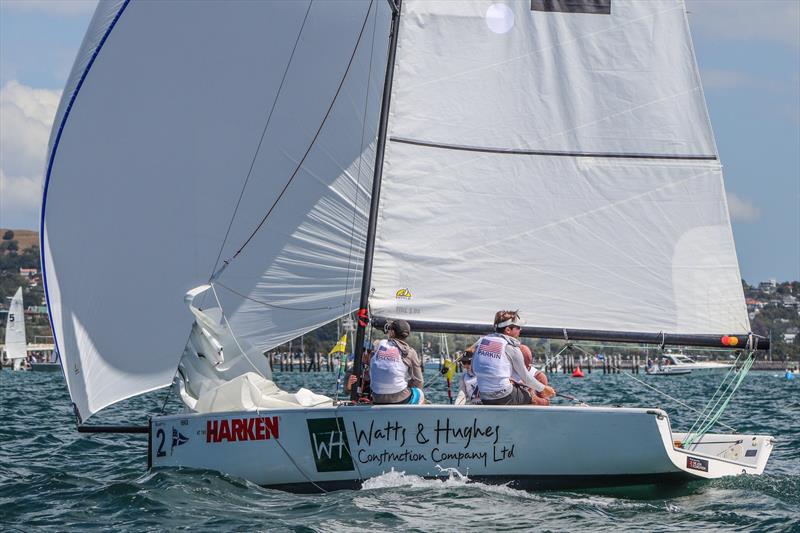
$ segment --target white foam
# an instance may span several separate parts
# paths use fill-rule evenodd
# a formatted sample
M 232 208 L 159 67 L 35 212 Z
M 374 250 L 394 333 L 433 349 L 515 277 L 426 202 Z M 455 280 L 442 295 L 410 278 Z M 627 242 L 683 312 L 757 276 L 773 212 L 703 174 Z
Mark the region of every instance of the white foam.
M 468 476 L 462 473 L 455 468 L 443 468 L 437 465 L 440 474 L 438 478 L 427 479 L 420 476 L 407 474 L 402 471 L 397 471 L 393 469 L 378 476 L 365 480 L 362 485 L 362 490 L 369 490 L 402 487 L 433 489 L 457 489 L 463 487 L 485 492 L 528 499 L 535 499 L 535 496 L 522 490 L 514 489 L 505 485 L 490 485 L 470 480 Z

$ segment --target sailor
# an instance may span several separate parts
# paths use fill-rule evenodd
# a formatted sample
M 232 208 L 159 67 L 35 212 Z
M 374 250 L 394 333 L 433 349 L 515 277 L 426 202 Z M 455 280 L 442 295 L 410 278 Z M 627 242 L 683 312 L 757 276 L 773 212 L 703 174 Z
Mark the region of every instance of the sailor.
M 520 348 L 528 375 L 546 385 L 549 385 L 548 380 L 545 374 L 537 369 L 533 365 L 533 357 L 530 348 L 524 344 L 520 344 Z M 529 390 L 531 394 L 533 404 L 544 406 L 550 405 L 550 400 L 542 395 L 542 393 Z M 522 379 L 514 372 L 511 379 L 516 383 L 522 383 Z
M 535 379 L 528 374 L 518 340 L 521 332 L 522 321 L 517 311 L 497 311 L 494 321 L 495 332 L 480 339 L 475 346 L 472 368 L 476 376 L 482 404 L 487 405 L 530 405 L 533 401 L 528 389 L 542 393 L 545 399 L 555 395 L 555 389 Z M 515 371 L 520 378 L 520 383 L 514 383 L 511 378 Z
M 378 343 L 369 365 L 373 404 L 424 404 L 424 395 L 422 391 L 423 379 L 422 365 L 418 354 L 406 341 L 411 332 L 410 324 L 403 320 L 388 321 L 384 329 L 388 337 Z
M 362 355 L 362 372 L 360 382 L 358 388 L 359 398 L 369 399 L 371 393 L 370 386 L 369 366 L 373 350 L 366 349 Z M 353 363 L 351 362 L 348 366 L 345 376 L 345 392 L 351 392 L 353 386 L 355 386 L 359 381 L 358 377 L 353 372 Z
M 480 397 L 477 385 L 477 377 L 472 370 L 472 362 L 474 351 L 474 347 L 468 347 L 460 359 L 463 369 L 459 382 L 459 390 L 455 401 L 455 405 L 481 404 Z

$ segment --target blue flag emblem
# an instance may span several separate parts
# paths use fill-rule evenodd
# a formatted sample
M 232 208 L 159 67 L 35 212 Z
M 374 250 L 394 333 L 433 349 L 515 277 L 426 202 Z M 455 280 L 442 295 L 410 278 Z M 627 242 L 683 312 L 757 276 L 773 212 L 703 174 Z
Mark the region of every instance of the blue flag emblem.
M 183 435 L 174 428 L 173 427 L 172 436 L 172 449 L 177 446 L 185 444 L 190 439 Z

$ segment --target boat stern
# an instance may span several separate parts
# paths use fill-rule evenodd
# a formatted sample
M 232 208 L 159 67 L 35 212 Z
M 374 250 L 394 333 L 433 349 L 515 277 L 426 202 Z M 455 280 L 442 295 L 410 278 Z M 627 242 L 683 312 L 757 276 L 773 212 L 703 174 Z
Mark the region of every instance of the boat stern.
M 673 433 L 673 442 L 669 453 L 672 461 L 679 468 L 690 474 L 707 479 L 713 479 L 728 476 L 747 475 L 758 475 L 762 474 L 770 456 L 774 445 L 774 437 L 766 435 L 725 434 L 706 434 L 697 441 L 687 446 L 684 441 L 688 435 L 684 433 Z

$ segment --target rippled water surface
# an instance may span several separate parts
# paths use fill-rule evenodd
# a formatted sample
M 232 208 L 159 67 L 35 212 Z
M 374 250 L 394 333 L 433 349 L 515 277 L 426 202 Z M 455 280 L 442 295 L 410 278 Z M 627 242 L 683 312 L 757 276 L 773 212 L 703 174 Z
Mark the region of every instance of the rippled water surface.
M 772 434 L 778 439 L 764 476 L 696 482 L 679 489 L 659 490 L 635 488 L 610 492 L 528 492 L 473 482 L 456 475 L 440 480 L 427 480 L 393 471 L 365 482 L 361 490 L 335 492 L 323 495 L 298 495 L 262 488 L 245 481 L 211 472 L 183 470 L 148 472 L 146 468 L 146 438 L 138 435 L 78 435 L 62 375 L 58 374 L 1 371 L 0 378 L 0 530 L 159 530 L 408 531 L 522 530 L 565 531 L 800 531 L 800 380 L 789 382 L 776 372 L 751 372 L 722 420 L 744 432 Z M 627 376 L 594 374 L 580 381 L 560 375 L 550 376 L 557 388 L 592 404 L 661 407 L 670 412 L 673 428 L 686 428 L 695 417 Z M 697 408 L 712 395 L 720 378 L 679 377 L 655 378 L 639 375 L 642 380 Z M 159 413 L 166 396 L 163 391 L 116 406 L 95 418 L 97 423 L 145 423 L 147 414 Z M 302 385 L 331 395 L 336 382 L 332 374 L 277 373 L 276 382 L 290 391 Z M 445 383 L 438 379 L 427 396 L 435 401 L 446 401 Z M 167 399 L 167 412 L 179 410 L 174 398 Z M 614 443 L 585 443 L 606 446 Z

